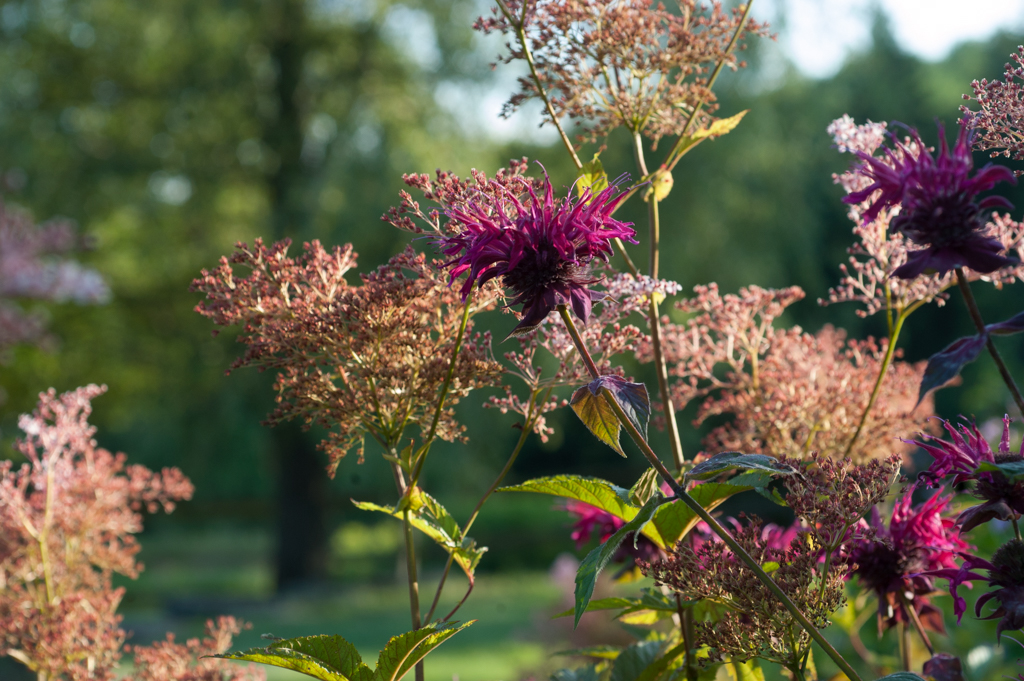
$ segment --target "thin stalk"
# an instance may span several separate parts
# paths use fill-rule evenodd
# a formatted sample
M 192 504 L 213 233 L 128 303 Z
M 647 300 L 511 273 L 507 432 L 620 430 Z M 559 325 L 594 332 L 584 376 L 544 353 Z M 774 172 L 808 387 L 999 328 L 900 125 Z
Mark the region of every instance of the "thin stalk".
M 582 169 L 582 164 L 568 136 L 562 126 L 548 96 L 536 67 L 526 34 L 525 29 L 528 0 L 523 0 L 522 15 L 517 21 L 503 0 L 496 0 L 497 5 L 507 21 L 514 27 L 525 59 L 528 65 L 538 93 L 544 104 L 551 121 L 556 128 L 565 147 L 577 168 Z
M 693 616 L 691 608 L 683 609 L 681 597 L 677 592 L 675 597 L 677 608 L 680 618 L 680 628 L 682 633 L 683 641 L 686 647 L 684 655 L 684 665 L 687 681 L 697 681 L 698 677 L 698 671 L 693 662 L 693 639 L 694 635 L 693 626 Z
M 667 426 L 674 463 L 678 472 L 682 472 L 685 461 L 674 405 L 669 389 L 667 365 L 663 349 L 660 314 L 653 290 L 648 300 L 648 315 L 657 380 L 664 418 Z M 648 202 L 648 214 L 650 247 L 649 258 L 649 276 L 653 279 L 657 279 L 659 272 L 660 234 L 659 202 L 652 192 Z M 637 132 L 634 136 L 634 154 L 638 169 L 645 178 L 648 174 L 641 137 Z
M 1017 518 L 1015 517 L 1011 517 L 1013 528 L 1014 529 L 1015 537 L 1019 542 L 1022 538 Z
M 443 409 L 446 397 L 452 381 L 468 323 L 473 297 L 472 290 L 466 297 L 462 316 L 447 374 L 440 390 L 437 403 L 428 434 L 417 453 L 417 460 L 411 482 L 412 486 L 417 484 L 428 452 L 435 437 L 437 428 Z
M 763 584 L 783 605 L 846 675 L 853 681 L 863 680 L 842 656 L 823 636 L 792 600 L 745 550 L 735 540 L 680 484 L 667 469 L 639 431 L 631 422 L 608 389 L 604 388 L 602 392 L 607 403 L 616 415 L 621 425 L 629 434 L 637 446 L 674 492 L 676 497 L 686 505 L 717 534 L 736 556 L 740 558 Z M 598 378 L 597 368 L 565 306 L 559 306 L 559 312 L 580 354 L 593 377 Z
M 895 322 L 891 327 L 887 349 L 877 378 L 868 402 L 863 412 L 857 428 L 844 453 L 844 457 L 849 457 L 867 421 L 869 415 L 876 401 L 886 374 L 893 358 L 897 340 L 901 331 L 902 326 L 908 314 L 902 311 L 898 315 Z
M 753 2 L 753 0 L 748 0 L 742 17 L 730 42 L 714 70 L 706 85 L 707 92 L 712 89 L 725 64 L 727 57 L 733 51 L 748 20 Z M 679 153 L 684 141 L 685 137 L 696 120 L 699 113 L 705 102 L 703 97 L 694 107 L 675 145 L 666 158 L 666 166 L 669 171 L 673 170 L 684 154 Z
M 1024 398 L 997 350 L 991 336 L 987 336 L 986 344 L 990 354 L 995 362 L 1004 381 L 1009 389 L 1020 412 L 1024 416 Z M 959 267 L 955 269 L 959 288 L 978 331 L 982 334 L 987 334 L 985 325 L 962 268 Z
M 537 390 L 531 396 L 527 416 L 524 422 L 520 436 L 514 449 L 502 470 L 490 487 L 478 502 L 462 531 L 462 537 L 466 536 L 476 519 L 482 507 L 489 497 L 497 488 L 507 475 L 522 449 L 532 428 L 534 407 L 536 403 Z M 430 608 L 424 620 L 430 622 L 435 611 L 453 562 L 453 555 L 450 553 L 437 588 Z M 472 579 L 466 595 L 460 604 L 465 601 L 473 587 Z M 445 619 L 449 619 L 455 613 L 454 609 Z
M 897 627 L 900 640 L 900 646 L 903 669 L 905 671 L 911 671 L 912 663 L 910 629 L 904 622 L 898 622 Z
M 911 604 L 902 592 L 899 594 L 904 609 L 907 613 L 926 648 L 930 656 L 934 656 L 935 652 L 934 648 L 926 631 L 925 630 L 917 612 L 912 603 Z
M 405 541 L 407 560 L 407 572 L 412 625 L 414 631 L 422 627 L 419 599 L 419 587 L 417 579 L 417 573 L 413 529 L 410 518 L 410 512 L 407 508 L 403 514 Z M 415 681 L 424 681 L 424 667 L 421 660 L 415 667 Z
M 55 459 L 50 457 L 47 467 L 47 484 L 43 524 L 38 536 L 41 558 L 43 565 L 44 579 L 47 596 L 47 605 L 52 605 L 55 600 L 55 594 L 52 573 L 52 568 L 48 548 L 48 535 L 52 523 L 54 499 L 55 475 Z

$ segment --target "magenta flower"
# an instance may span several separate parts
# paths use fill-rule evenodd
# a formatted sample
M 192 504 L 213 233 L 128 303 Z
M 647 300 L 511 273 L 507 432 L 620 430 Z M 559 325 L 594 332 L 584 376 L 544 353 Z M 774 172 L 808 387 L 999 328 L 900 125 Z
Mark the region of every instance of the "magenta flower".
M 953 497 L 933 496 L 915 508 L 911 508 L 911 494 L 906 494 L 896 502 L 888 528 L 882 521 L 876 507 L 872 510 L 870 528 L 874 530 L 873 536 L 861 532 L 854 535 L 847 551 L 847 562 L 853 566 L 852 572 L 863 585 L 875 591 L 878 598 L 878 626 L 880 632 L 900 622 L 909 622 L 904 599 L 915 609 L 925 627 L 940 632 L 944 632 L 941 610 L 930 604 L 927 596 L 935 591 L 931 577 L 924 573 L 934 570 L 956 567 L 955 554 L 970 548 L 955 532 L 953 520 L 940 517 Z
M 969 481 L 975 481 L 973 494 L 985 503 L 964 510 L 956 520 L 956 525 L 964 532 L 992 519 L 1007 521 L 1020 518 L 1024 511 L 1024 482 L 1014 482 L 998 471 L 979 471 L 979 466 L 984 462 L 995 464 L 1006 463 L 1024 460 L 1024 441 L 1019 453 L 1010 453 L 1009 434 L 1010 417 L 1004 415 L 1003 434 L 996 454 L 974 424 L 967 425 L 961 424 L 959 432 L 949 421 L 943 421 L 944 426 L 951 436 L 951 441 L 941 440 L 932 436 L 923 435 L 936 444 L 913 440 L 905 441 L 918 445 L 934 458 L 932 465 L 918 477 L 920 481 L 930 487 L 938 486 L 942 478 L 954 473 L 953 485 Z
M 588 189 L 577 200 L 571 196 L 556 202 L 550 182 L 546 176 L 544 200 L 538 199 L 531 185 L 523 181 L 530 198 L 524 203 L 521 196 L 507 194 L 501 203 L 481 194 L 481 200 L 459 208 L 449 208 L 447 214 L 464 228 L 459 234 L 441 239 L 443 253 L 455 257 L 450 263 L 452 281 L 466 271 L 469 276 L 461 291 L 465 299 L 476 282 L 482 284 L 500 275 L 504 284 L 515 296 L 509 305 L 523 304 L 522 319 L 510 335 L 521 335 L 535 328 L 559 305 L 568 305 L 585 324 L 589 318 L 592 302 L 599 295 L 586 288 L 597 281 L 588 274 L 589 263 L 596 257 L 607 260 L 612 252 L 611 240 L 621 238 L 637 244 L 631 224 L 614 220 L 610 215 L 624 197 L 614 184 L 593 197 Z
M 1003 197 L 993 195 L 977 202 L 977 194 L 990 190 L 999 182 L 1016 182 L 1012 171 L 1002 166 L 989 164 L 969 178 L 973 165 L 970 146 L 971 131 L 962 122 L 953 151 L 948 148 L 943 126 L 939 125 L 940 149 L 937 158 L 931 155 L 916 130 L 910 129 L 914 150 L 894 139 L 894 149 L 886 148 L 884 157 L 878 158 L 861 151 L 855 152 L 863 161 L 855 171 L 873 182 L 869 186 L 845 196 L 843 201 L 849 204 L 858 204 L 870 198 L 877 190 L 881 192 L 863 216 L 864 223 L 872 222 L 883 208 L 901 206 L 899 214 L 890 221 L 890 229 L 901 232 L 914 243 L 926 248 L 908 252 L 907 261 L 893 272 L 894 277 L 912 279 L 927 271 L 943 273 L 958 267 L 967 267 L 979 273 L 988 273 L 1018 262 L 1001 254 L 1004 249 L 1001 243 L 987 232 L 987 212 L 995 207 L 1012 208 L 1011 204 Z
M 959 624 L 966 609 L 966 601 L 958 593 L 959 585 L 975 581 L 985 581 L 991 586 L 1001 587 L 980 596 L 975 606 L 976 616 L 980 617 L 984 605 L 994 598 L 999 605 L 992 613 L 982 619 L 1001 618 L 997 630 L 997 641 L 1003 631 L 1021 629 L 1024 625 L 1024 542 L 1014 539 L 1001 546 L 994 554 L 991 562 L 965 553 L 960 553 L 963 563 L 959 568 L 947 568 L 933 571 L 929 575 L 949 580 L 950 592 L 954 599 L 954 610 Z M 987 578 L 973 570 L 985 569 L 990 574 Z
M 572 526 L 573 530 L 570 536 L 575 542 L 578 551 L 592 538 L 596 536 L 599 543 L 603 543 L 625 524 L 623 520 L 599 508 L 584 502 L 570 500 L 565 503 L 565 509 L 576 518 Z M 621 545 L 611 561 L 617 563 L 625 563 L 625 571 L 631 570 L 638 558 L 649 562 L 664 557 L 661 549 L 643 534 L 637 540 L 635 548 L 632 534 Z

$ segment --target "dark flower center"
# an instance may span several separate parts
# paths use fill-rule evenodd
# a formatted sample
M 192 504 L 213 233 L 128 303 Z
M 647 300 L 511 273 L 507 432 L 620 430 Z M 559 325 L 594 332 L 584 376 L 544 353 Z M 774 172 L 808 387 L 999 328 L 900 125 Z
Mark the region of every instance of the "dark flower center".
M 918 203 L 913 210 L 902 212 L 892 220 L 892 228 L 902 232 L 917 244 L 939 247 L 954 247 L 962 245 L 984 228 L 984 224 L 977 206 L 965 192 L 957 192 L 926 197 Z
M 554 285 L 561 284 L 572 284 L 585 285 L 594 282 L 586 276 L 586 268 L 570 261 L 566 261 L 550 243 L 539 243 L 535 249 L 525 250 L 522 257 L 513 269 L 506 272 L 503 277 L 504 284 L 519 296 L 525 298 L 533 298 Z
M 998 549 L 993 556 L 992 561 L 994 568 L 991 572 L 992 582 L 1001 586 L 1019 586 L 1024 585 L 1024 542 L 1015 539 L 1008 542 Z
M 909 554 L 899 550 L 891 544 L 875 541 L 871 545 L 860 550 L 853 558 L 857 566 L 856 573 L 864 584 L 879 593 L 884 593 L 888 591 L 907 574 L 915 571 L 910 568 L 916 559 L 916 551 Z

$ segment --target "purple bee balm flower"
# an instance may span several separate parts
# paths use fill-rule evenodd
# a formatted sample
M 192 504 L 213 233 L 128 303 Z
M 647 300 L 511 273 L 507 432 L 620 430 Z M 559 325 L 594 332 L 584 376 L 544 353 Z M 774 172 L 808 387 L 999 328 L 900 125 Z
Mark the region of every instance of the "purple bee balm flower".
M 908 252 L 907 261 L 893 272 L 894 277 L 912 279 L 925 272 L 943 273 L 958 267 L 967 267 L 979 273 L 989 273 L 1018 262 L 1002 254 L 1004 249 L 1001 243 L 987 232 L 987 212 L 996 207 L 1013 208 L 1004 197 L 993 196 L 977 201 L 977 195 L 991 189 L 1000 182 L 1016 183 L 1012 170 L 990 163 L 969 178 L 973 166 L 970 129 L 962 122 L 953 151 L 948 147 L 943 126 L 939 125 L 940 149 L 937 158 L 931 155 L 916 130 L 910 129 L 913 149 L 894 139 L 894 149 L 886 148 L 884 157 L 874 157 L 862 151 L 856 153 L 863 161 L 855 171 L 873 182 L 869 186 L 845 196 L 844 203 L 858 204 L 870 198 L 876 191 L 880 193 L 863 216 L 865 223 L 873 221 L 882 209 L 901 206 L 899 214 L 890 221 L 890 229 L 901 232 L 914 243 L 926 248 Z
M 940 632 L 944 632 L 941 610 L 930 604 L 927 597 L 936 590 L 927 571 L 956 567 L 955 554 L 970 548 L 955 532 L 952 520 L 940 517 L 953 497 L 936 495 L 911 509 L 911 494 L 906 494 L 896 502 L 888 527 L 883 523 L 876 508 L 872 510 L 870 526 L 874 533 L 854 532 L 846 556 L 849 564 L 854 566 L 852 572 L 863 585 L 875 591 L 878 598 L 878 627 L 880 632 L 900 622 L 909 622 L 905 606 L 908 602 L 916 611 L 925 627 Z M 862 530 L 869 526 L 862 521 Z
M 1024 512 L 1024 482 L 1014 482 L 998 471 L 979 471 L 979 466 L 984 462 L 999 464 L 1024 460 L 1024 441 L 1021 446 L 1021 451 L 1015 454 L 1010 452 L 1009 431 L 1010 418 L 1004 415 L 1002 435 L 997 453 L 993 451 L 974 423 L 969 426 L 961 424 L 958 429 L 948 421 L 942 421 L 952 440 L 948 441 L 925 435 L 932 443 L 913 440 L 904 441 L 921 447 L 935 459 L 928 470 L 921 473 L 919 479 L 925 486 L 934 487 L 939 485 L 942 478 L 954 473 L 953 485 L 969 481 L 975 481 L 973 494 L 985 503 L 966 509 L 958 517 L 955 524 L 964 532 L 990 520 L 997 519 L 1006 521 L 1019 519 Z
M 611 241 L 617 237 L 637 244 L 631 224 L 613 219 L 611 215 L 625 195 L 614 184 L 594 196 L 587 190 L 578 198 L 554 199 L 550 182 L 545 175 L 544 200 L 538 198 L 529 183 L 524 182 L 529 198 L 507 194 L 504 201 L 498 202 L 482 194 L 479 202 L 470 202 L 464 208 L 450 208 L 446 214 L 464 227 L 459 234 L 441 239 L 443 253 L 455 257 L 449 264 L 452 280 L 468 271 L 468 277 L 461 290 L 465 299 L 476 282 L 482 284 L 499 275 L 515 297 L 508 305 L 522 304 L 523 317 L 510 335 L 522 335 L 537 327 L 557 306 L 566 305 L 586 324 L 593 302 L 599 295 L 586 287 L 598 281 L 588 274 L 589 263 L 596 257 L 606 260 L 612 253 Z
M 1021 629 L 1024 625 L 1024 542 L 1014 539 L 1001 546 L 994 554 L 991 562 L 965 553 L 960 554 L 963 562 L 959 568 L 948 568 L 932 571 L 928 575 L 949 580 L 950 592 L 954 599 L 954 610 L 959 624 L 966 609 L 966 601 L 957 593 L 960 585 L 977 581 L 985 581 L 991 586 L 1001 587 L 980 596 L 975 606 L 976 616 L 981 617 L 981 612 L 985 604 L 994 599 L 1000 604 L 992 613 L 982 619 L 1001 619 L 997 628 L 997 641 L 1003 631 Z M 988 578 L 974 571 L 980 569 L 988 570 Z

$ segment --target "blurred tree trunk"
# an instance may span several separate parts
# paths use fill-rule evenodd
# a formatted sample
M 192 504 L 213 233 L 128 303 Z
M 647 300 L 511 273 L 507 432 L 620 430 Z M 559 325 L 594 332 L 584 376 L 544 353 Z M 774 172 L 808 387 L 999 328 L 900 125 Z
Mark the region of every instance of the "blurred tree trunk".
M 263 143 L 278 159 L 277 168 L 268 175 L 274 240 L 291 237 L 297 241 L 311 218 L 302 197 L 307 179 L 301 157 L 303 141 L 302 70 L 309 41 L 304 0 L 272 0 L 264 5 L 264 17 L 269 50 L 277 71 L 275 94 L 277 112 L 264 128 Z M 278 425 L 273 432 L 273 453 L 277 475 L 277 510 L 276 583 L 279 592 L 323 579 L 326 575 L 327 537 L 325 514 L 327 478 L 324 464 L 318 456 L 311 437 L 296 423 Z

